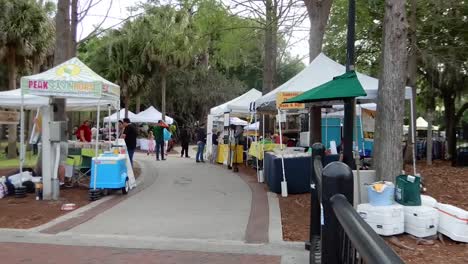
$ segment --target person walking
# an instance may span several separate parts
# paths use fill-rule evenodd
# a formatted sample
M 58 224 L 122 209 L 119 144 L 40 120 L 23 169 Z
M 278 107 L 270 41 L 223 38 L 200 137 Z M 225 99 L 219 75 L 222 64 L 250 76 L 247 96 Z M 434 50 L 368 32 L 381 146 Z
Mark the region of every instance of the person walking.
M 213 131 L 212 138 L 212 154 L 210 162 L 212 163 L 216 163 L 217 159 L 218 151 L 218 139 L 220 135 L 220 132 Z
M 201 126 L 200 126 L 197 131 L 197 145 L 198 147 L 196 157 L 196 162 L 204 162 L 203 154 L 205 145 L 206 143 L 206 134 L 205 129 Z
M 190 158 L 188 151 L 190 139 L 190 134 L 187 128 L 185 127 L 181 129 L 180 136 L 180 141 L 182 149 L 181 152 L 181 157 L 183 157 L 185 152 L 185 157 L 188 158 Z
M 165 144 L 164 139 L 164 131 L 165 127 L 167 130 L 168 126 L 169 125 L 165 124 L 162 120 L 159 120 L 155 127 L 153 128 L 153 132 L 155 137 L 156 145 L 156 160 L 161 160 L 165 160 L 164 155 L 164 148 Z M 160 158 L 161 155 L 161 159 Z
M 122 138 L 124 139 L 127 147 L 127 152 L 132 166 L 133 168 L 133 158 L 136 147 L 138 132 L 137 128 L 131 123 L 129 118 L 124 118 L 123 120 L 123 124 L 124 130 L 122 134 Z

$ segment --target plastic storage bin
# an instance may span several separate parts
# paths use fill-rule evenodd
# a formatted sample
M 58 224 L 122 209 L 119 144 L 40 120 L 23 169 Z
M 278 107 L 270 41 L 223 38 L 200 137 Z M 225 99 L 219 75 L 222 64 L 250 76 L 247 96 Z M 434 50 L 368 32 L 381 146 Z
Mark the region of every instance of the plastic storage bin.
M 125 187 L 125 185 L 127 178 L 126 155 L 120 154 L 107 154 L 107 153 L 92 159 L 91 175 L 90 188 L 94 188 L 95 175 L 96 177 L 96 188 L 103 189 L 117 189 Z M 96 170 L 96 162 L 98 166 Z
M 357 211 L 362 218 L 368 223 L 377 234 L 385 236 L 389 236 L 404 233 L 404 209 L 403 205 L 395 204 L 387 206 L 374 206 L 370 204 L 361 204 L 357 206 Z
M 438 210 L 434 208 L 426 206 L 404 206 L 405 218 L 405 232 L 417 237 L 425 237 L 432 236 L 437 234 L 438 226 L 439 219 Z
M 426 195 L 421 195 L 421 205 L 430 207 L 435 208 L 436 208 L 438 203 L 436 199 L 430 196 Z
M 391 205 L 394 203 L 394 199 L 395 187 L 393 183 L 389 182 L 384 182 L 385 186 L 381 192 L 377 191 L 373 188 L 375 184 L 383 183 L 381 182 L 377 183 L 373 183 L 372 185 L 368 185 L 367 187 L 368 199 L 370 204 L 374 206 L 386 206 Z
M 395 201 L 403 205 L 408 206 L 421 206 L 420 187 L 420 177 L 418 176 L 405 175 L 401 175 L 396 177 L 395 197 Z
M 463 242 L 468 243 L 468 211 L 462 209 L 451 205 L 438 203 L 437 207 L 439 214 L 439 224 L 438 231 L 443 234 L 455 241 Z

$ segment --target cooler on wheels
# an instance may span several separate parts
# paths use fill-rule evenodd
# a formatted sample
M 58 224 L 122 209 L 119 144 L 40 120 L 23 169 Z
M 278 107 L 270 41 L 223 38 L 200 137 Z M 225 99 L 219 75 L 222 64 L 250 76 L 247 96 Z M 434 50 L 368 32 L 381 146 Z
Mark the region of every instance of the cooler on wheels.
M 90 189 L 121 189 L 123 194 L 127 194 L 130 188 L 128 180 L 126 161 L 126 154 L 121 154 L 105 153 L 96 158 L 93 158 L 92 162 L 91 173 Z

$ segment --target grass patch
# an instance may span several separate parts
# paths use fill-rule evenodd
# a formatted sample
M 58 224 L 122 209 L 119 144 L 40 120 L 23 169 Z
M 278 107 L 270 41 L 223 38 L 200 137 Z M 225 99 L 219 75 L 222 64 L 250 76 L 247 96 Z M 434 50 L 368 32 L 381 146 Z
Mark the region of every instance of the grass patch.
M 7 142 L 0 142 L 0 169 L 11 168 L 15 168 L 19 167 L 19 157 L 15 159 L 9 159 L 8 160 L 7 155 L 4 151 L 5 147 L 7 146 Z M 32 151 L 27 151 L 25 157 L 24 167 L 34 167 L 36 164 L 38 156 L 32 154 Z M 19 148 L 19 143 L 18 145 L 18 150 Z

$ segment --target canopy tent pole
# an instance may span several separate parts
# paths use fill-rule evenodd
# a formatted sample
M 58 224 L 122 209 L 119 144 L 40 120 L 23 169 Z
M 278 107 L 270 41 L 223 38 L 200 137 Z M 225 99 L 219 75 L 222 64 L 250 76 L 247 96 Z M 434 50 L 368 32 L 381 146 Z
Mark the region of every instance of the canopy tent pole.
M 413 171 L 414 175 L 417 175 L 416 164 L 416 160 L 415 137 L 415 133 L 413 133 L 417 130 L 413 129 L 412 133 L 411 141 L 412 147 L 413 165 Z M 414 103 L 413 105 L 414 99 L 410 100 L 410 112 L 411 120 L 412 124 L 415 124 L 414 108 Z M 413 94 L 412 96 L 414 96 Z
M 363 156 L 365 156 L 365 144 L 363 128 L 362 110 L 362 108 L 360 104 L 359 105 L 360 114 L 359 116 L 360 124 L 360 128 L 362 143 Z
M 109 117 L 107 126 L 108 130 L 108 141 L 111 142 L 111 134 L 112 136 L 111 131 L 112 133 L 111 129 L 112 130 L 110 118 Z M 108 108 L 108 116 L 112 115 L 111 114 L 111 106 L 109 103 Z
M 24 162 L 25 155 L 24 152 L 24 109 L 24 96 L 22 92 L 21 95 L 21 99 L 20 118 L 20 157 L 19 168 L 21 177 L 22 177 Z
M 120 117 L 120 109 L 121 111 L 120 104 L 120 99 L 118 102 L 117 116 L 116 129 L 116 143 L 120 137 L 119 125 Z
M 355 115 L 355 122 L 354 131 L 356 143 L 355 144 L 355 154 L 354 152 L 356 169 L 356 174 L 357 180 L 356 178 L 357 188 L 357 195 L 358 197 L 353 198 L 358 201 L 358 204 L 361 203 L 361 188 L 360 169 L 360 164 L 359 145 L 358 126 L 358 114 L 356 110 Z M 361 126 L 362 128 L 362 124 L 361 122 Z
M 278 107 L 278 124 L 280 140 L 281 154 L 282 170 L 283 180 L 281 183 L 282 196 L 285 197 L 289 196 L 288 195 L 287 184 L 285 174 L 284 155 L 283 150 L 284 152 L 282 138 L 281 119 L 281 111 Z
M 325 146 L 327 149 L 328 141 L 328 112 L 326 109 L 325 116 Z
M 258 150 L 259 146 L 260 147 L 258 143 L 258 127 L 259 126 L 255 127 L 255 141 L 257 145 L 257 150 Z M 259 170 L 258 165 L 259 167 L 258 156 L 259 156 L 258 151 L 257 152 L 256 163 L 257 179 L 258 177 Z M 258 123 L 257 122 L 257 115 L 255 111 L 254 120 L 255 121 L 254 124 Z
M 93 185 L 94 183 L 93 190 L 96 190 L 96 182 L 97 176 L 98 164 L 97 160 L 98 154 L 99 134 L 100 124 L 100 99 L 97 108 L 97 129 L 95 147 L 95 161 L 94 180 Z

